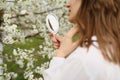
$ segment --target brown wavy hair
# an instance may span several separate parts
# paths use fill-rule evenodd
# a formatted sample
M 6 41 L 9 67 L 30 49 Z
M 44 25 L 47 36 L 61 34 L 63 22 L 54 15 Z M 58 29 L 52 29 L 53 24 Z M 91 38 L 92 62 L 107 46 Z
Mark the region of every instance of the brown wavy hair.
M 96 35 L 99 46 L 99 48 L 101 51 L 105 59 L 107 59 L 109 61 L 120 65 L 120 0 L 82 0 L 82 4 L 80 8 L 80 12 L 79 10 L 77 19 L 78 23 L 80 26 L 81 34 L 80 32 L 81 36 L 81 46 L 84 43 L 85 39 L 88 39 L 88 42 L 87 47 L 89 47 L 92 43 L 91 37 L 94 35 Z

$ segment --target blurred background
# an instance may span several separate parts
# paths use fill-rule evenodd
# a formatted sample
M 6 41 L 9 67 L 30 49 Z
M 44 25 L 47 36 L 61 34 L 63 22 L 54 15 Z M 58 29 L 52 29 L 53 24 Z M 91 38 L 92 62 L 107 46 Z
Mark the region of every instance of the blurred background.
M 51 59 L 53 54 L 54 54 L 55 50 L 52 45 L 52 42 L 49 36 L 48 35 L 48 30 L 46 26 L 46 22 L 45 22 L 47 14 L 53 13 L 56 14 L 59 20 L 60 29 L 58 33 L 58 34 L 63 35 L 69 30 L 72 25 L 68 22 L 67 17 L 67 10 L 65 6 L 67 1 L 68 0 L 0 0 L 0 80 L 43 80 L 42 74 L 45 69 L 48 68 L 50 59 Z

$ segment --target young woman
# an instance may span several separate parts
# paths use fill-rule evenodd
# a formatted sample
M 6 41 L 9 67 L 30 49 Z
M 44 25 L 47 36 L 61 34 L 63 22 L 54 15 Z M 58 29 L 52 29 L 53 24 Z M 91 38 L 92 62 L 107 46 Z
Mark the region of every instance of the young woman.
M 71 0 L 67 3 L 67 7 L 69 11 L 69 21 L 73 23 L 74 27 L 64 36 L 52 35 L 51 33 L 50 35 L 52 38 L 54 46 L 57 50 L 56 53 L 50 63 L 50 65 L 48 69 L 44 71 L 43 78 L 44 76 L 44 80 L 120 80 L 120 0 Z M 77 41 L 73 41 L 73 37 L 78 33 L 80 37 Z

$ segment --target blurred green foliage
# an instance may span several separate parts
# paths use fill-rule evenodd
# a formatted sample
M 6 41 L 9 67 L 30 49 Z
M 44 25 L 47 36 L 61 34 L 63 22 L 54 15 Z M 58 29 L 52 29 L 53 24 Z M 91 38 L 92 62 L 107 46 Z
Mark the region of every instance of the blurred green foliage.
M 45 62 L 49 61 L 49 59 L 47 57 L 47 53 L 45 54 L 45 58 L 42 57 L 42 55 L 35 54 L 38 53 L 36 52 L 40 50 L 39 45 L 42 45 L 44 41 L 44 38 L 43 38 L 38 35 L 35 35 L 37 36 L 27 38 L 27 40 L 26 38 L 24 43 L 19 42 L 21 43 L 7 44 L 4 45 L 3 56 L 7 53 L 10 57 L 11 55 L 13 59 L 14 58 L 13 54 L 13 49 L 18 49 L 16 48 L 25 49 L 29 49 L 27 50 L 34 48 L 35 50 L 33 54 L 34 54 L 34 58 L 38 60 L 34 63 L 35 66 L 39 66 Z M 26 65 L 23 69 L 19 68 L 19 66 L 17 63 L 16 65 L 14 59 L 12 60 L 14 61 L 10 61 L 6 60 L 5 56 L 4 59 L 4 63 L 8 64 L 7 65 L 7 70 L 8 68 L 7 72 L 13 72 L 18 73 L 18 77 L 14 80 L 27 80 L 25 79 L 24 79 L 23 74 L 26 67 Z M 42 77 L 42 75 L 36 74 L 36 76 L 39 75 L 39 77 Z

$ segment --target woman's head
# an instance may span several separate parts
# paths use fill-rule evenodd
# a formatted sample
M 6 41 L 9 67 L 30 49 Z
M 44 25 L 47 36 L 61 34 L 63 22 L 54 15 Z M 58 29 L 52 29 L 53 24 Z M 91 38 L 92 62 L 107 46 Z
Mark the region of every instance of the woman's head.
M 68 12 L 69 20 L 70 22 L 75 23 L 76 21 L 77 16 L 80 9 L 79 9 L 81 6 L 81 1 L 83 0 L 69 0 L 69 1 L 66 5 L 67 9 L 68 7 L 69 14 Z
M 80 30 L 81 36 L 81 45 L 83 44 L 85 39 L 88 39 L 88 46 L 87 44 L 88 48 L 92 43 L 91 38 L 93 35 L 96 35 L 98 40 L 99 46 L 99 47 L 101 50 L 103 54 L 106 59 L 115 63 L 119 63 L 120 65 L 120 0 L 81 0 L 83 1 L 79 0 L 74 0 L 76 1 L 80 1 L 79 4 L 81 5 L 78 10 L 78 13 L 76 14 L 77 18 L 77 23 L 79 24 L 80 28 L 81 32 Z M 74 6 L 76 6 L 75 4 Z

